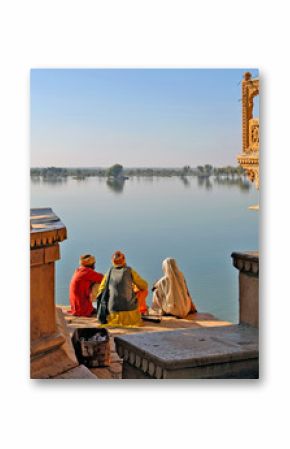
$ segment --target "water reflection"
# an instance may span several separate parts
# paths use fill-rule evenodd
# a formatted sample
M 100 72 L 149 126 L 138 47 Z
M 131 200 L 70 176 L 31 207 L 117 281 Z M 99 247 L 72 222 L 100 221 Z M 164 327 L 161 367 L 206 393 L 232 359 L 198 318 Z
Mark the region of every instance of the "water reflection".
M 42 179 L 43 182 L 52 185 L 58 185 L 62 184 L 67 183 L 67 177 L 53 176 L 43 176 Z
M 123 192 L 124 188 L 125 181 L 122 179 L 108 178 L 106 182 L 106 183 L 109 188 L 109 189 L 118 194 Z
M 31 182 L 34 184 L 40 184 L 41 182 L 41 177 L 39 176 L 31 176 Z
M 243 192 L 249 192 L 251 185 L 249 181 L 244 177 L 215 177 L 214 182 L 217 185 L 223 186 L 231 188 L 232 187 L 236 187 Z
M 209 176 L 198 176 L 197 178 L 198 182 L 198 186 L 201 187 L 205 187 L 207 191 L 208 190 L 211 190 L 213 186 L 213 184 L 212 184 Z
M 79 182 L 88 181 L 88 177 L 86 176 L 82 176 L 82 175 L 80 176 L 73 176 L 72 179 L 75 180 Z
M 215 186 L 219 186 L 231 188 L 237 188 L 244 193 L 249 193 L 252 184 L 243 176 L 234 177 L 204 176 L 191 177 L 197 179 L 197 186 L 200 188 L 205 188 L 206 190 L 210 190 Z M 31 183 L 37 185 L 43 183 L 58 186 L 67 183 L 68 179 L 70 178 L 79 183 L 84 182 L 88 182 L 89 178 L 85 176 L 76 176 L 72 177 L 60 176 L 31 176 Z M 106 182 L 109 189 L 118 194 L 124 192 L 125 183 L 125 179 L 107 178 L 98 176 L 96 180 L 100 183 Z M 135 176 L 130 178 L 133 179 L 138 183 L 146 181 L 148 183 L 158 182 L 165 177 L 151 176 Z M 194 186 L 188 176 L 179 176 L 178 178 L 186 189 L 190 188 Z
M 155 178 L 152 176 L 145 176 L 147 177 L 143 177 L 142 180 L 146 181 L 148 183 L 153 183 L 153 182 Z
M 185 188 L 189 188 L 191 185 L 191 184 L 186 176 L 180 176 L 180 180 L 181 180 Z

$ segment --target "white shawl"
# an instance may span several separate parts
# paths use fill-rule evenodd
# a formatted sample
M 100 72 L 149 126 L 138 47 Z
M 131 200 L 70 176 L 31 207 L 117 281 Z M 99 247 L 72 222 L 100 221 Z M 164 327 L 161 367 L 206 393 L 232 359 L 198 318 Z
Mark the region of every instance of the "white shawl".
M 161 313 L 170 314 L 184 319 L 190 312 L 194 313 L 196 310 L 187 287 L 185 279 L 182 273 L 178 268 L 175 259 L 167 258 L 162 262 L 162 267 L 164 275 L 155 285 L 156 288 L 153 295 L 152 309 Z

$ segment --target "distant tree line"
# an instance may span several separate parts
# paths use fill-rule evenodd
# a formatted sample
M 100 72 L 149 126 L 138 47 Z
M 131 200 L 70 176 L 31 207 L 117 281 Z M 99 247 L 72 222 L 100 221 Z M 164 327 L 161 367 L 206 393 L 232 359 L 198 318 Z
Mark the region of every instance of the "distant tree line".
M 244 169 L 240 166 L 235 166 L 213 167 L 212 165 L 206 164 L 207 165 L 197 167 L 197 176 L 209 176 L 213 175 L 216 177 L 227 177 L 242 176 L 245 174 Z
M 239 166 L 235 166 L 215 167 L 209 164 L 207 164 L 193 168 L 188 165 L 180 168 L 125 168 L 120 164 L 115 164 L 108 168 L 69 168 L 55 167 L 35 168 L 31 168 L 30 173 L 32 177 L 56 178 L 61 177 L 66 177 L 70 176 L 80 178 L 90 177 L 93 176 L 118 178 L 126 176 L 130 177 L 135 176 L 139 177 L 143 176 L 150 177 L 156 176 L 161 177 L 182 176 L 180 177 L 191 176 L 205 177 L 214 176 L 217 178 L 224 177 L 240 177 L 244 175 L 244 170 Z
M 44 168 L 31 168 L 30 172 L 31 176 L 54 177 L 61 177 L 74 176 L 79 177 L 100 176 L 107 176 L 107 170 L 100 168 L 94 169 L 96 168 L 70 168 L 48 167 Z

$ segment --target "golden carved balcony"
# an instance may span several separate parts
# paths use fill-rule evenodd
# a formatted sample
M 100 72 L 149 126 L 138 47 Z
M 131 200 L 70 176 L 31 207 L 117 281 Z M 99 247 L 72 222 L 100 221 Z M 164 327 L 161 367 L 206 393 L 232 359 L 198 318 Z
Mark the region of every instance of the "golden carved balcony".
M 253 111 L 254 97 L 259 95 L 259 79 L 252 79 L 252 74 L 246 71 L 242 84 L 242 137 L 243 144 L 242 153 L 238 155 L 237 159 L 242 168 L 245 170 L 249 179 L 256 184 L 257 189 L 259 189 L 259 144 L 260 140 L 259 135 L 259 118 L 253 117 Z

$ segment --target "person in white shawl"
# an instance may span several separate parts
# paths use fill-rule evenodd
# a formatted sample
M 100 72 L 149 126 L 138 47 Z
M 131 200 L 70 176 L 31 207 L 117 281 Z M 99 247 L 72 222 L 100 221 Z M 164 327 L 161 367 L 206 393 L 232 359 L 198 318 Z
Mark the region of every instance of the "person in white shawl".
M 179 318 L 185 318 L 189 314 L 197 311 L 189 293 L 184 276 L 177 266 L 176 260 L 172 258 L 168 258 L 163 261 L 162 266 L 164 276 L 153 285 L 153 298 L 151 307 L 154 312 L 160 314 L 166 314 L 173 315 Z

